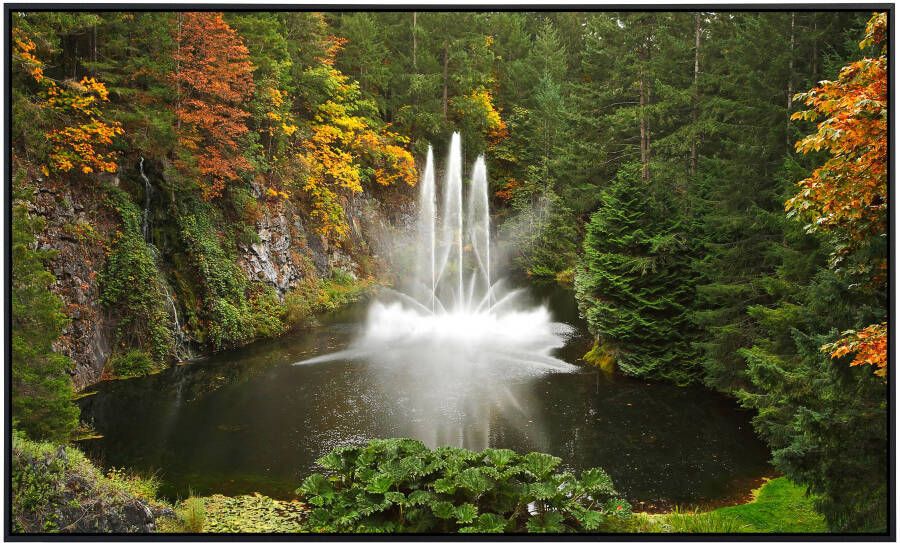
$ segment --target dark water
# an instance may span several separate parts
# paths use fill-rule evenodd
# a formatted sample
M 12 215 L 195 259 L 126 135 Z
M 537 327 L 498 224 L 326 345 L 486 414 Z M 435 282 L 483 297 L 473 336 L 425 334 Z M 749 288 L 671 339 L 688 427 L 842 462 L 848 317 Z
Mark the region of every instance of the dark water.
M 170 497 L 214 493 L 236 494 L 256 491 L 288 498 L 312 467 L 314 460 L 336 445 L 380 437 L 415 437 L 432 446 L 503 447 L 525 452 L 536 449 L 562 457 L 566 465 L 577 470 L 597 465 L 605 468 L 628 499 L 640 509 L 673 505 L 709 505 L 742 499 L 770 470 L 767 451 L 751 430 L 749 413 L 739 410 L 733 401 L 699 387 L 684 388 L 607 375 L 587 367 L 576 373 L 505 379 L 479 388 L 480 376 L 463 389 L 454 389 L 452 380 L 418 373 L 414 362 L 398 368 L 371 367 L 365 362 L 336 362 L 297 367 L 290 363 L 345 347 L 365 316 L 365 303 L 330 315 L 320 327 L 176 367 L 152 377 L 101 383 L 81 403 L 83 419 L 105 437 L 81 443 L 84 449 L 103 464 L 157 473 L 163 482 L 162 492 Z M 548 303 L 555 317 L 583 330 L 556 356 L 574 362 L 590 347 L 570 292 L 552 285 L 530 287 L 532 298 Z

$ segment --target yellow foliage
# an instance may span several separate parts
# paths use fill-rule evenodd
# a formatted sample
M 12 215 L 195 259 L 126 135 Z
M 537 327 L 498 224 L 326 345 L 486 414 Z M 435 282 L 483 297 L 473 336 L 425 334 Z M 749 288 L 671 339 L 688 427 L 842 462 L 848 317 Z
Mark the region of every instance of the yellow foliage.
M 457 113 L 464 118 L 468 117 L 478 119 L 489 142 L 495 144 L 508 137 L 508 128 L 494 104 L 492 95 L 487 89 L 479 88 L 468 95 L 456 100 Z
M 297 158 L 303 168 L 305 179 L 302 188 L 311 201 L 313 218 L 317 221 L 319 234 L 336 241 L 346 238 L 349 231 L 341 201 L 343 197 L 363 191 L 363 184 L 370 176 L 378 185 L 389 186 L 401 181 L 413 186 L 418 180 L 413 156 L 400 145 L 409 143 L 391 131 L 374 127 L 369 119 L 354 114 L 359 87 L 346 76 L 329 64 L 313 69 L 326 80 L 325 87 L 332 91 L 330 98 L 318 106 L 314 114 L 311 135 L 300 144 L 301 151 Z M 292 133 L 297 127 L 285 127 Z
M 32 77 L 39 83 L 44 80 L 43 69 L 44 63 L 38 59 L 34 53 L 36 46 L 34 42 L 19 28 L 14 28 L 12 33 L 13 37 L 13 56 L 14 60 L 19 62 Z
M 72 125 L 46 132 L 47 140 L 51 143 L 50 164 L 41 166 L 41 171 L 48 176 L 51 170 L 67 172 L 77 167 L 85 174 L 96 172 L 116 172 L 115 152 L 103 152 L 102 148 L 111 145 L 114 137 L 124 132 L 118 122 L 108 123 L 103 120 L 98 105 L 109 100 L 109 92 L 104 84 L 92 77 L 84 77 L 79 81 L 66 81 L 64 87 L 43 74 L 44 63 L 35 55 L 36 45 L 19 27 L 13 31 L 13 59 L 20 63 L 41 87 L 42 107 L 51 109 Z

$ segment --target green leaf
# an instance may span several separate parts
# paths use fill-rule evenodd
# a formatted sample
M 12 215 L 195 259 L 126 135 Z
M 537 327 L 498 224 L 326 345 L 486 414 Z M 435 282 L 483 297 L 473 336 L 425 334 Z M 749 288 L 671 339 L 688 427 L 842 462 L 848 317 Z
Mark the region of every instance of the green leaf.
M 505 531 L 507 524 L 507 519 L 499 515 L 491 513 L 482 513 L 478 518 L 473 527 L 476 528 L 478 532 L 485 533 L 501 533 Z
M 547 454 L 536 452 L 532 452 L 524 455 L 524 466 L 527 471 L 538 478 L 542 478 L 550 474 L 561 462 L 560 458 Z
M 341 469 L 343 464 L 342 459 L 340 456 L 334 453 L 329 453 L 329 454 L 321 458 L 317 461 L 318 464 L 326 469 L 333 470 L 337 471 Z
M 527 522 L 527 529 L 529 533 L 558 533 L 563 531 L 563 522 L 564 518 L 562 514 L 556 511 L 550 511 L 543 514 L 532 516 Z
M 511 461 L 517 457 L 517 455 L 514 451 L 507 449 L 488 449 L 484 451 L 485 458 L 490 461 L 490 463 L 499 468 L 503 468 Z
M 433 495 L 429 492 L 422 490 L 415 490 L 407 496 L 407 503 L 410 505 L 423 505 L 427 503 L 433 499 Z
M 385 499 L 393 503 L 400 504 L 406 504 L 406 496 L 401 492 L 386 492 L 384 495 Z
M 320 495 L 324 497 L 327 496 L 331 496 L 334 494 L 334 490 L 331 484 L 324 475 L 316 473 L 318 474 L 313 474 L 306 478 L 297 490 L 297 493 L 303 496 L 313 496 Z
M 538 483 L 533 483 L 528 485 L 528 491 L 536 500 L 549 500 L 560 495 L 557 485 L 553 482 L 540 482 Z
M 585 490 L 593 494 L 601 492 L 608 494 L 614 492 L 612 480 L 606 472 L 600 468 L 591 468 L 582 473 L 580 481 Z
M 466 524 L 470 523 L 474 520 L 478 513 L 477 508 L 473 504 L 465 503 L 455 508 L 454 515 L 459 523 Z
M 467 468 L 456 477 L 456 482 L 462 487 L 474 493 L 476 496 L 481 494 L 493 487 L 493 483 L 487 478 L 483 474 L 480 468 Z
M 457 488 L 457 485 L 452 478 L 441 478 L 434 481 L 433 486 L 435 492 L 443 493 L 447 494 L 451 494 L 455 492 Z
M 598 511 L 591 510 L 581 507 L 577 507 L 575 508 L 570 508 L 569 512 L 581 525 L 584 530 L 593 531 L 599 527 L 604 516 Z
M 447 501 L 439 501 L 429 504 L 434 514 L 439 518 L 446 519 L 450 519 L 455 513 L 455 507 L 451 502 Z
M 367 484 L 366 489 L 369 492 L 377 494 L 383 494 L 389 490 L 394 483 L 394 479 L 389 474 L 381 473 L 376 476 Z

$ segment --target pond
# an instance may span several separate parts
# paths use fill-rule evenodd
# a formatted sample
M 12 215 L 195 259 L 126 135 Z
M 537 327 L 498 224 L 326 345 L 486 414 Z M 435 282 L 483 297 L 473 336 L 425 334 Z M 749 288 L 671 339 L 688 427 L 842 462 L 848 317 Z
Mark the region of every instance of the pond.
M 415 360 L 389 368 L 362 360 L 340 360 L 301 367 L 292 363 L 345 348 L 364 321 L 367 303 L 361 302 L 321 319 L 321 326 L 177 366 L 149 377 L 98 383 L 81 402 L 82 418 L 104 437 L 80 442 L 83 449 L 100 464 L 158 474 L 164 495 L 171 498 L 214 493 L 235 494 L 256 492 L 289 499 L 303 477 L 315 469 L 314 460 L 338 444 L 359 443 L 372 438 L 413 437 L 431 445 L 510 448 L 522 453 L 535 450 L 559 456 L 570 469 L 603 466 L 636 509 L 651 510 L 673 506 L 709 506 L 743 500 L 763 477 L 773 475 L 766 448 L 753 434 L 749 412 L 739 409 L 733 400 L 701 387 L 682 387 L 606 374 L 577 361 L 591 345 L 571 292 L 553 284 L 529 286 L 528 294 L 535 302 L 545 302 L 556 319 L 575 326 L 575 336 L 554 356 L 583 366 L 578 371 L 503 378 L 476 376 L 470 381 L 484 386 L 455 387 L 451 372 L 444 379 L 422 374 Z

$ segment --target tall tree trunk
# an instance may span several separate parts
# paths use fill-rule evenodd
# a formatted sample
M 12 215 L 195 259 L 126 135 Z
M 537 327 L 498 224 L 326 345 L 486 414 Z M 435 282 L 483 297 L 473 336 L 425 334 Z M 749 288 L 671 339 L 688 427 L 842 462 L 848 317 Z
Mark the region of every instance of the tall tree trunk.
M 448 45 L 445 41 L 443 49 L 443 96 L 442 101 L 443 117 L 446 121 L 448 117 L 448 72 L 449 60 Z
M 412 15 L 413 15 L 412 29 L 412 38 L 413 50 L 412 61 L 414 72 L 418 73 L 417 72 L 417 12 L 414 11 Z
M 811 72 L 814 83 L 818 83 L 819 78 L 818 65 L 818 37 L 816 12 L 812 12 L 812 41 L 813 39 L 812 47 Z
M 96 76 L 97 49 L 97 27 L 95 23 L 92 28 L 93 32 L 92 41 L 93 48 L 92 53 L 92 62 L 91 72 L 92 76 Z
M 642 168 L 642 179 L 646 182 L 649 178 L 649 153 L 647 135 L 648 129 L 645 114 L 645 107 L 647 102 L 646 95 L 646 87 L 643 68 L 641 68 L 639 79 L 639 103 L 640 111 L 639 115 L 640 127 L 640 152 Z
M 694 88 L 692 110 L 692 118 L 693 130 L 696 130 L 696 126 L 698 121 L 699 97 L 699 87 L 698 83 L 699 71 L 699 57 L 701 34 L 701 28 L 700 23 L 701 19 L 699 11 L 695 16 L 695 50 L 694 61 L 693 82 Z M 692 138 L 691 149 L 690 169 L 691 177 L 696 177 L 698 156 L 697 154 L 698 140 L 698 136 L 695 132 Z
M 794 92 L 793 87 L 794 65 L 795 33 L 795 18 L 796 12 L 791 12 L 790 33 L 789 62 L 788 71 L 787 94 L 787 112 L 785 140 L 788 153 L 791 148 L 791 122 L 790 118 Z

